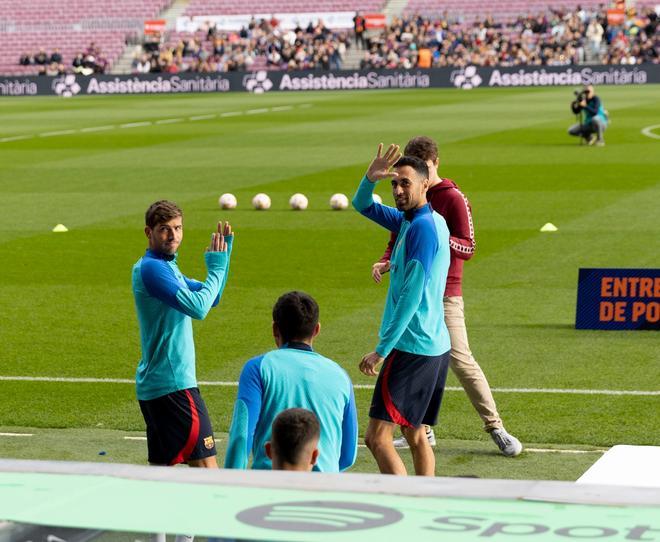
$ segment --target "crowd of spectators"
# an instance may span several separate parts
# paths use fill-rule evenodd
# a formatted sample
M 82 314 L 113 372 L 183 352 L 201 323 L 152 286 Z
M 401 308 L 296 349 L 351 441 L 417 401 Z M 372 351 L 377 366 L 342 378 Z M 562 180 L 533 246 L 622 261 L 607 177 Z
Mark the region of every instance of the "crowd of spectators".
M 633 9 L 628 11 L 622 25 L 609 25 L 605 8 L 591 11 L 578 7 L 572 11 L 551 10 L 546 13 L 523 16 L 505 22 L 489 15 L 469 23 L 447 14 L 437 18 L 415 15 L 395 19 L 381 32 L 369 36 L 345 31 L 332 31 L 320 21 L 304 28 L 284 29 L 274 17 L 269 20 L 253 20 L 239 31 L 221 31 L 209 23 L 196 33 L 174 35 L 171 39 L 147 42 L 136 51 L 132 65 L 132 73 L 224 72 L 249 71 L 256 67 L 283 70 L 335 70 L 343 68 L 346 52 L 355 38 L 355 46 L 365 49 L 360 68 L 424 68 L 467 65 L 492 66 L 540 65 L 559 66 L 588 62 L 608 64 L 660 63 L 660 34 L 657 14 L 650 8 L 637 12 Z M 61 53 L 56 48 L 49 54 L 42 48 L 35 55 L 23 54 L 18 62 L 22 65 L 37 65 L 41 75 L 105 73 L 108 63 L 94 42 L 87 49 L 78 53 L 69 67 L 64 64 Z
M 658 63 L 660 58 L 660 40 L 657 14 L 650 8 L 639 14 L 632 10 L 626 13 L 624 25 L 609 25 L 605 9 L 590 12 L 578 6 L 574 11 L 552 10 L 544 14 L 521 16 L 508 22 L 496 20 L 490 15 L 469 24 L 446 15 L 436 19 L 417 15 L 395 20 L 381 33 L 368 39 L 361 68 L 423 68 L 466 65 L 493 66 L 540 65 L 559 66 L 589 62 L 609 64 L 640 64 L 645 62 Z
M 24 53 L 19 59 L 19 65 L 26 66 L 38 66 L 38 75 L 47 75 L 52 76 L 70 73 L 89 75 L 96 73 L 105 73 L 108 66 L 108 61 L 103 55 L 99 47 L 92 42 L 86 49 L 77 53 L 68 68 L 64 62 L 62 55 L 58 49 L 54 49 L 49 55 L 43 47 L 35 54 Z
M 210 24 L 197 33 L 177 39 L 174 43 L 158 44 L 146 43 L 141 51 L 136 52 L 132 67 L 133 73 L 144 73 L 157 72 L 176 73 L 181 71 L 214 72 L 248 71 L 259 61 L 261 66 L 283 70 L 341 70 L 346 50 L 350 45 L 350 35 L 346 32 L 334 32 L 327 28 L 321 20 L 315 24 L 310 23 L 306 28 L 282 29 L 276 19 L 266 20 L 253 20 L 239 31 L 234 32 L 220 31 Z

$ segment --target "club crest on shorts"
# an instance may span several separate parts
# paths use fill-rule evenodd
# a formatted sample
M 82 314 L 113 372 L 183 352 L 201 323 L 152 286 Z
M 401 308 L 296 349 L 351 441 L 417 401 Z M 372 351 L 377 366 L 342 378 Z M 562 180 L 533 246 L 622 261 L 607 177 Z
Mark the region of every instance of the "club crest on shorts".
M 204 446 L 208 449 L 212 449 L 214 446 L 214 440 L 213 436 L 209 436 L 204 438 Z

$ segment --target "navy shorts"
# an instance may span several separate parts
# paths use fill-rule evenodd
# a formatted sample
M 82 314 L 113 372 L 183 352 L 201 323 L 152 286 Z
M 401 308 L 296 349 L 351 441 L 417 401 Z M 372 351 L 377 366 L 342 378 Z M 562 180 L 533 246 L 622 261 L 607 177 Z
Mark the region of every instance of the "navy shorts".
M 213 431 L 207 410 L 198 388 L 190 388 L 171 393 L 151 400 L 139 401 L 140 407 L 147 427 L 148 461 L 153 464 L 164 465 L 173 465 L 216 455 L 216 451 Z
M 369 416 L 378 419 L 409 427 L 418 427 L 422 425 L 435 425 L 443 396 L 449 363 L 449 352 L 439 356 L 425 356 L 395 350 L 387 357 L 379 374 L 374 391 Z

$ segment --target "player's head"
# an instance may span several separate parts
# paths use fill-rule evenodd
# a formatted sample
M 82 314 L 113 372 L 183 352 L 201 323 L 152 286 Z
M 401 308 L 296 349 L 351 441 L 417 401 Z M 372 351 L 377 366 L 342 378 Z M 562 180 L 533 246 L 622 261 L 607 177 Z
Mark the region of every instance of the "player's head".
M 426 192 L 429 187 L 429 171 L 427 166 L 423 159 L 417 157 L 404 155 L 395 163 L 393 167 L 397 174 L 391 181 L 393 195 L 397 209 L 404 212 L 418 208 L 427 203 Z
M 292 408 L 280 412 L 273 422 L 271 440 L 264 445 L 267 456 L 271 459 L 273 470 L 290 470 L 311 471 L 319 456 L 318 443 L 320 436 L 320 427 L 319 422 L 315 414 L 308 410 L 300 408 Z
M 175 203 L 165 200 L 161 200 L 152 204 L 145 213 L 145 233 L 148 239 L 150 249 L 155 252 L 171 256 L 175 254 L 182 240 L 183 234 L 182 215 L 182 211 Z
M 413 156 L 421 159 L 426 163 L 429 170 L 435 168 L 436 172 L 439 165 L 439 156 L 437 144 L 434 140 L 426 136 L 418 136 L 409 140 L 404 150 L 404 155 L 409 156 Z
M 273 306 L 273 335 L 278 346 L 291 342 L 302 342 L 310 344 L 320 331 L 319 314 L 319 307 L 316 301 L 306 293 L 297 291 L 292 291 L 282 295 Z

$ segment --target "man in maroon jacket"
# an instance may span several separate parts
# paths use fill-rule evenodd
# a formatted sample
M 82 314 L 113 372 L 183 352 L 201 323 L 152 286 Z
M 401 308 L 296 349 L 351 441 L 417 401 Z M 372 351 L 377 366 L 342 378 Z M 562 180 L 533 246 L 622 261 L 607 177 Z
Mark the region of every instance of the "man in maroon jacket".
M 427 192 L 427 198 L 433 209 L 445 218 L 450 234 L 450 266 L 443 300 L 446 324 L 450 334 L 451 343 L 450 366 L 484 423 L 484 429 L 488 432 L 503 454 L 510 457 L 518 455 L 522 450 L 521 442 L 505 430 L 497 410 L 490 387 L 482 370 L 474 358 L 469 347 L 465 322 L 461 283 L 464 262 L 473 256 L 475 249 L 474 232 L 470 205 L 467 199 L 452 180 L 440 178 L 437 171 L 439 162 L 437 145 L 431 138 L 420 136 L 410 139 L 403 154 L 418 157 L 427 163 L 429 170 L 430 186 Z M 382 258 L 372 266 L 372 277 L 379 284 L 383 274 L 389 271 L 390 257 L 397 235 L 393 233 L 387 248 Z M 435 437 L 431 428 L 427 426 L 427 436 L 431 445 L 435 445 Z M 402 437 L 394 442 L 396 447 L 407 447 L 407 441 Z

